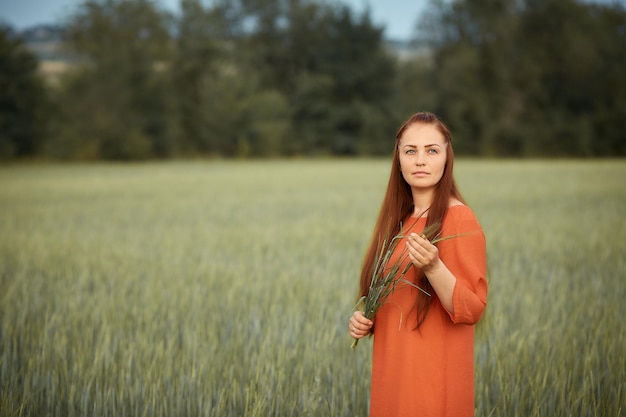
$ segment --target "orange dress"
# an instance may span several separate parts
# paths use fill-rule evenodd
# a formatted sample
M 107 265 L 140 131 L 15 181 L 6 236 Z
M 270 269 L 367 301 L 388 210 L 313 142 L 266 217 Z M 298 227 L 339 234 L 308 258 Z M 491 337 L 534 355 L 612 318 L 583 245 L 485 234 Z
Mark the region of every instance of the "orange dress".
M 418 290 L 406 284 L 398 286 L 375 316 L 370 411 L 370 417 L 447 417 L 474 417 L 474 357 L 473 352 L 474 328 L 485 308 L 487 293 L 485 235 L 469 206 L 460 205 L 450 207 L 443 223 L 442 236 L 465 234 L 439 243 L 439 257 L 457 279 L 453 294 L 454 314 L 447 312 L 434 292 L 429 312 L 420 329 L 415 331 L 416 315 L 414 305 Z M 420 233 L 424 227 L 426 218 L 413 218 L 404 223 L 410 232 Z M 416 283 L 418 270 L 411 267 L 405 278 Z M 402 240 L 397 247 L 395 257 L 406 247 Z

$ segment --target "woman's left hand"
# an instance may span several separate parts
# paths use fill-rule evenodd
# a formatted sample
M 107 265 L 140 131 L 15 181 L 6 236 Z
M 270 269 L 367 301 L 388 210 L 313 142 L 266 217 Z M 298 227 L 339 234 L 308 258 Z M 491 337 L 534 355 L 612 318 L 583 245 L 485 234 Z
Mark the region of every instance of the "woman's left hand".
M 407 239 L 407 247 L 410 260 L 414 266 L 426 273 L 438 265 L 440 261 L 438 253 L 438 248 L 422 236 L 412 232 Z

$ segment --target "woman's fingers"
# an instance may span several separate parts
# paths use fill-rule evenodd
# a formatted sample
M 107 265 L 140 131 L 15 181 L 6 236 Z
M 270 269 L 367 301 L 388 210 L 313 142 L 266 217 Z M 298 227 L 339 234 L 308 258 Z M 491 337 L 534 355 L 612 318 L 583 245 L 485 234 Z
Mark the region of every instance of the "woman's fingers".
M 367 326 L 367 325 L 371 326 L 373 323 L 372 321 L 366 318 L 362 311 L 355 311 L 352 316 L 351 320 L 353 320 L 357 323 L 359 323 Z
M 361 311 L 355 311 L 350 319 L 349 324 L 349 331 L 352 337 L 358 338 L 366 335 L 370 332 L 373 325 L 373 322 L 365 317 Z
M 409 250 L 409 256 L 412 263 L 418 268 L 422 269 L 427 268 L 436 263 L 438 256 L 438 250 L 436 246 L 432 244 L 422 236 L 412 233 L 407 240 L 407 246 Z

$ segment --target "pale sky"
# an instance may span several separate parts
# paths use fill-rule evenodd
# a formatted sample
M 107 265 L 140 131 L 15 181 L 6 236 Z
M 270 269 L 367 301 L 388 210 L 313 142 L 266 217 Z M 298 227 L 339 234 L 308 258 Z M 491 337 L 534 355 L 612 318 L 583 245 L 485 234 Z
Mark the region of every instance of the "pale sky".
M 385 27 L 385 37 L 392 39 L 408 40 L 411 36 L 417 20 L 429 0 L 342 0 L 340 1 L 351 6 L 356 11 L 362 11 L 369 4 L 374 23 Z M 0 0 L 0 19 L 17 29 L 21 29 L 41 23 L 59 23 L 62 19 L 76 8 L 84 0 Z M 174 11 L 178 9 L 179 0 L 157 0 L 157 2 Z

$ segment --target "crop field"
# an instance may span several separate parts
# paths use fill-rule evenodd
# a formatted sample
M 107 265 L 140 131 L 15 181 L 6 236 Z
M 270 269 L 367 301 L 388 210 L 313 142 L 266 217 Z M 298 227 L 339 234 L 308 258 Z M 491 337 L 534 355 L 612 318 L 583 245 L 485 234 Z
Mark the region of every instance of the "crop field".
M 205 161 L 133 164 L 23 165 L 0 166 L 0 416 L 117 416 L 325 416 L 367 416 L 372 341 L 365 339 L 352 351 L 346 324 L 355 302 L 360 263 L 386 186 L 390 163 L 386 160 L 292 160 L 243 162 Z M 500 417 L 587 416 L 617 417 L 626 415 L 626 161 L 506 161 L 457 160 L 455 171 L 460 188 L 481 222 L 487 236 L 490 287 L 487 310 L 476 332 L 476 415 Z

